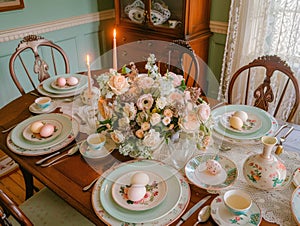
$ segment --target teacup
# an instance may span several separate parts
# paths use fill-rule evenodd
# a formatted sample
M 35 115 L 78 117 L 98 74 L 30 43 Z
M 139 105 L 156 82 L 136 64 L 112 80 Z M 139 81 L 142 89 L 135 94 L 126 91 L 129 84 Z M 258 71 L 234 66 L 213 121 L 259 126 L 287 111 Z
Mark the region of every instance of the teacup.
M 87 141 L 88 146 L 93 150 L 100 150 L 104 145 L 106 141 L 106 139 L 105 135 L 96 133 L 94 134 L 92 134 L 88 136 Z
M 51 98 L 49 97 L 40 97 L 36 99 L 35 100 L 35 104 L 36 104 L 38 108 L 43 109 L 44 109 L 50 106 L 51 104 Z
M 232 212 L 237 215 L 241 215 L 246 213 L 251 207 L 252 203 L 252 200 L 249 194 L 241 190 L 230 190 L 224 193 L 224 202 L 226 207 Z

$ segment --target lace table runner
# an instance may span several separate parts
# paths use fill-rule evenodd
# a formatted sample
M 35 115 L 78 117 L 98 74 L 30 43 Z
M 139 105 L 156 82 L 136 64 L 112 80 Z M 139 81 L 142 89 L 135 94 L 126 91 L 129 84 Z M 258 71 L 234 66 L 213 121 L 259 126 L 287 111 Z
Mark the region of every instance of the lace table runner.
M 262 153 L 263 146 L 259 144 L 253 145 L 239 145 L 235 144 L 229 151 L 218 151 L 220 155 L 224 155 L 234 161 L 237 165 L 239 173 L 238 178 L 234 185 L 227 189 L 220 192 L 221 195 L 227 190 L 232 189 L 242 189 L 248 192 L 260 208 L 264 219 L 270 222 L 285 226 L 292 226 L 296 225 L 292 215 L 291 204 L 290 204 L 293 191 L 295 190 L 295 187 L 291 181 L 291 180 L 283 187 L 277 190 L 267 191 L 255 188 L 249 185 L 246 181 L 243 175 L 243 164 L 247 157 L 254 154 Z M 292 175 L 295 170 L 300 166 L 300 153 L 294 152 L 286 149 L 284 153 L 277 157 L 281 159 L 287 168 L 289 179 L 292 179 Z M 211 149 L 207 152 L 215 152 L 216 149 Z

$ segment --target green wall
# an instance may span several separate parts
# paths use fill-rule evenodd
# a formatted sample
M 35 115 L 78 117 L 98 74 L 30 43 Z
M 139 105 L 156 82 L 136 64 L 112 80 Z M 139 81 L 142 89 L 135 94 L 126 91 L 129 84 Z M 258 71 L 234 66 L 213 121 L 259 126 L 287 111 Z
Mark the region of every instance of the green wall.
M 9 11 L 0 13 L 0 35 L 4 35 L 8 33 L 13 29 L 24 29 L 45 23 L 54 23 L 59 20 L 68 19 L 87 15 L 99 12 L 99 9 L 110 9 L 112 1 L 102 0 L 53 0 L 49 1 L 43 0 L 24 0 L 25 8 L 20 10 Z M 96 22 L 86 23 L 79 25 L 38 34 L 54 42 L 62 47 L 68 55 L 70 63 L 70 68 L 71 72 L 86 71 L 85 58 L 86 53 L 90 54 L 92 60 L 98 59 L 91 67 L 97 68 L 101 67 L 101 62 L 98 61 L 102 51 L 101 48 L 105 48 L 106 37 L 105 26 L 100 26 L 100 22 Z M 20 95 L 10 76 L 8 65 L 10 57 L 20 42 L 21 38 L 13 39 L 9 41 L 0 42 L 0 108 Z M 26 90 L 30 91 L 32 87 L 27 87 Z

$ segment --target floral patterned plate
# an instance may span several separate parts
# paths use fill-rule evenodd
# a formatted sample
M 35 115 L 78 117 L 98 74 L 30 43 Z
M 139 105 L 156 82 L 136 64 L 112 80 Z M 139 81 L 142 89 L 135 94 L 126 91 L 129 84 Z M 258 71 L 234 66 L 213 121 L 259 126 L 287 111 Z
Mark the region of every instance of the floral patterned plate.
M 298 225 L 300 225 L 300 186 L 298 186 L 294 191 L 292 196 L 291 205 L 292 211 L 294 218 Z
M 139 211 L 148 210 L 157 206 L 165 199 L 167 192 L 167 186 L 164 180 L 159 176 L 157 174 L 146 171 L 142 171 L 149 176 L 149 182 L 146 186 L 146 194 L 141 200 L 134 202 L 128 199 L 127 193 L 130 186 L 130 181 L 132 177 L 135 173 L 142 172 L 140 171 L 132 171 L 125 174 L 118 178 L 116 182 L 112 185 L 112 196 L 116 203 L 125 208 L 131 210 Z
M 25 149 L 34 150 L 49 148 L 61 142 L 66 139 L 72 130 L 72 119 L 68 116 L 63 114 L 53 113 L 49 113 L 51 114 L 47 114 L 37 115 L 26 119 L 20 123 L 12 130 L 11 137 L 12 142 L 17 146 Z M 24 129 L 30 124 L 36 121 L 45 121 L 48 120 L 55 120 L 62 124 L 62 129 L 61 131 L 55 139 L 50 140 L 47 142 L 39 143 L 35 142 L 35 143 L 31 142 L 24 138 L 23 133 Z
M 30 128 L 32 124 L 33 123 L 30 123 L 27 125 L 23 131 L 23 135 L 26 140 L 36 143 L 41 143 L 48 142 L 58 137 L 62 130 L 62 125 L 59 121 L 55 120 L 46 120 L 48 119 L 40 121 L 44 124 L 50 124 L 54 126 L 54 131 L 52 135 L 48 137 L 42 137 L 38 134 L 33 133 Z
M 108 225 L 121 226 L 127 225 L 138 226 L 163 226 L 168 225 L 177 220 L 185 210 L 190 200 L 190 190 L 189 185 L 183 175 L 175 169 L 161 162 L 152 160 L 132 160 L 134 161 L 125 162 L 111 168 L 103 173 L 101 178 L 97 181 L 92 193 L 92 204 L 95 212 L 100 219 Z M 165 199 L 160 205 L 148 211 L 133 211 L 125 209 L 116 204 L 113 199 L 111 193 L 111 187 L 115 180 L 122 175 L 134 170 L 138 170 L 152 172 L 161 176 L 165 181 L 169 189 Z
M 209 190 L 220 190 L 232 185 L 235 181 L 237 179 L 238 173 L 237 167 L 235 163 L 226 157 L 221 155 L 211 154 L 201 154 L 189 160 L 185 167 L 185 173 L 187 177 L 192 183 L 201 188 Z M 222 168 L 221 172 L 215 175 L 209 173 L 206 169 L 206 160 L 212 159 L 218 161 Z
M 255 202 L 253 202 L 251 207 L 247 212 L 246 214 L 240 215 L 236 215 L 229 211 L 227 207 L 225 205 L 222 196 L 218 196 L 212 201 L 211 206 L 211 215 L 215 222 L 219 225 L 228 225 L 226 226 L 235 225 L 254 226 L 259 225 L 262 219 L 261 211 Z
M 232 131 L 237 133 L 248 134 L 253 133 L 257 131 L 261 128 L 262 123 L 260 118 L 256 115 L 249 112 L 247 112 L 248 118 L 246 122 L 241 129 L 241 130 L 234 129 L 234 128 L 230 126 L 229 120 L 230 118 L 234 113 L 235 112 L 227 112 L 221 117 L 220 122 L 225 128 Z
M 277 129 L 278 125 L 278 123 L 274 117 L 273 117 L 267 112 L 263 110 L 256 107 L 244 105 L 225 105 L 227 106 L 222 106 L 217 108 L 212 111 L 212 116 L 215 121 L 214 128 L 215 132 L 216 132 L 220 135 L 230 138 L 240 140 L 247 140 L 252 141 L 256 139 L 260 139 L 262 136 L 267 135 L 274 134 Z M 220 121 L 220 120 L 225 113 L 230 112 L 237 111 L 239 110 L 247 112 L 250 112 L 254 114 L 261 119 L 262 124 L 260 129 L 252 133 L 240 133 L 234 132 L 223 127 Z
M 14 144 L 11 138 L 12 132 L 12 131 L 8 134 L 7 139 L 7 145 L 10 150 L 15 153 L 20 155 L 29 156 L 38 156 L 47 154 L 52 153 L 65 147 L 71 143 L 77 136 L 79 132 L 79 123 L 74 119 L 67 115 L 63 115 L 69 118 L 70 121 L 71 119 L 72 125 L 72 129 L 68 134 L 66 138 L 61 142 L 57 143 L 50 147 L 33 150 L 31 149 L 22 148 Z

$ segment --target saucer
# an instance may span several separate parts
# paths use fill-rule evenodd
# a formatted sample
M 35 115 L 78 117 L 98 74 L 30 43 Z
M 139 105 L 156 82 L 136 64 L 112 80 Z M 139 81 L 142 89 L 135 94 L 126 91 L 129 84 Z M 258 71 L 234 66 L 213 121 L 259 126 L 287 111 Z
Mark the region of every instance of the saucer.
M 237 179 L 238 173 L 237 167 L 235 163 L 226 157 L 221 155 L 209 154 L 201 154 L 189 160 L 185 167 L 185 173 L 187 177 L 192 183 L 201 188 L 209 190 L 218 190 L 223 189 L 232 185 L 235 181 Z M 222 168 L 220 173 L 214 175 L 207 172 L 205 164 L 208 159 L 213 159 L 219 162 Z
M 109 155 L 116 147 L 113 141 L 109 139 L 108 138 L 105 144 L 102 148 L 98 150 L 94 150 L 89 147 L 86 140 L 80 145 L 80 152 L 82 155 L 84 157 L 92 159 L 98 159 L 103 158 Z
M 292 195 L 291 203 L 292 213 L 294 218 L 298 225 L 300 224 L 300 186 L 298 186 L 294 191 Z
M 131 177 L 136 173 L 141 171 L 132 171 L 125 174 L 118 178 L 115 182 L 112 187 L 112 196 L 115 202 L 122 207 L 129 210 L 138 211 L 148 210 L 153 208 L 159 205 L 165 199 L 167 192 L 167 186 L 164 180 L 158 175 L 154 173 L 144 171 L 149 177 L 149 182 L 146 186 L 146 194 L 141 200 L 134 202 L 128 199 L 127 194 L 128 188 L 131 182 Z
M 43 109 L 39 108 L 36 103 L 32 103 L 29 107 L 29 111 L 31 111 L 33 113 L 38 114 L 49 113 L 54 111 L 57 107 L 57 103 L 53 100 L 52 99 L 50 106 L 47 107 Z
M 262 219 L 261 211 L 255 202 L 252 202 L 252 206 L 251 207 L 247 212 L 246 214 L 238 215 L 236 215 L 228 210 L 224 203 L 223 198 L 222 196 L 218 196 L 212 201 L 211 206 L 211 215 L 214 221 L 219 225 L 239 225 L 250 226 L 259 225 Z
M 296 169 L 293 174 L 293 178 L 292 181 L 295 186 L 296 187 L 300 185 L 300 167 Z

